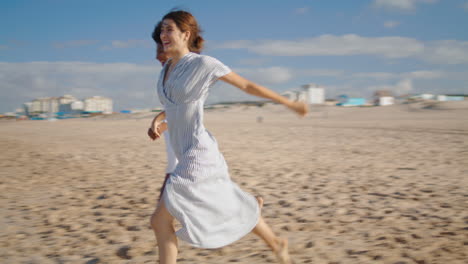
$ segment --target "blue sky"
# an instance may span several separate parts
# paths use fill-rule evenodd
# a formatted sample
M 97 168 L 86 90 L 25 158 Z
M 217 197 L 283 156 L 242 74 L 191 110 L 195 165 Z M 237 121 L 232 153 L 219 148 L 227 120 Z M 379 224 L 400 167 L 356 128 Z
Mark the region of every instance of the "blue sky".
M 150 36 L 155 24 L 172 8 L 182 8 L 193 13 L 204 31 L 206 43 L 204 54 L 216 57 L 241 75 L 279 92 L 295 89 L 306 83 L 318 83 L 326 88 L 326 97 L 332 98 L 340 94 L 370 98 L 376 89 L 387 89 L 397 94 L 428 92 L 433 93 L 468 93 L 468 0 L 383 0 L 243 1 L 213 1 L 209 0 L 165 1 L 148 0 L 132 1 L 45 0 L 39 1 L 5 0 L 0 2 L 0 112 L 10 111 L 37 97 L 71 94 L 81 99 L 95 94 L 114 98 L 115 110 L 130 108 L 147 108 L 160 105 L 155 92 L 155 84 L 161 68 L 154 58 L 155 48 Z M 220 82 L 213 88 L 209 101 L 256 100 L 234 88 Z

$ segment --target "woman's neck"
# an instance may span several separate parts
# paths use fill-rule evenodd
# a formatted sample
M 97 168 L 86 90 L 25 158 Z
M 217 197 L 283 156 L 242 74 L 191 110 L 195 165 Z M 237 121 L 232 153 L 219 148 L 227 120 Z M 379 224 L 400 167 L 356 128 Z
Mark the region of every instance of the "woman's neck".
M 171 64 L 174 65 L 183 57 L 188 53 L 190 52 L 187 47 L 187 49 L 179 50 L 181 51 L 176 51 L 172 54 L 171 59 L 172 57 L 172 61 Z

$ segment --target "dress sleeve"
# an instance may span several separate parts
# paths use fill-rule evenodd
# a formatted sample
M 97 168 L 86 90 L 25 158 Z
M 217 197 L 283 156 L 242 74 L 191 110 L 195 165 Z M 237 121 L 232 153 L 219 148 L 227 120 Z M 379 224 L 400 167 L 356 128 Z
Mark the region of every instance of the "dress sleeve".
M 231 72 L 231 69 L 215 58 L 208 56 L 204 56 L 203 61 L 204 66 L 205 66 L 207 71 L 210 84 L 211 85 L 215 83 L 218 79 L 226 75 Z

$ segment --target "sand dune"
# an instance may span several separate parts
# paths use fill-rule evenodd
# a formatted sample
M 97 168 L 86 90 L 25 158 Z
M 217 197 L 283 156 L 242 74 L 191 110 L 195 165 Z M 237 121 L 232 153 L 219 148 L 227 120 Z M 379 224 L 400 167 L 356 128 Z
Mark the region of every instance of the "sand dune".
M 263 215 L 278 233 L 289 238 L 292 255 L 297 263 L 466 263 L 468 256 L 468 109 L 463 107 L 425 108 L 405 105 L 375 108 L 315 107 L 307 118 L 299 119 L 280 106 L 268 105 L 263 107 L 236 107 L 207 111 L 206 126 L 215 136 L 228 163 L 233 180 L 255 195 L 262 195 L 265 200 Z M 5 263 L 157 263 L 156 243 L 149 225 L 149 217 L 154 209 L 159 189 L 164 178 L 165 157 L 164 142 L 151 142 L 145 135 L 151 118 L 118 118 L 103 118 L 57 121 L 6 121 L 0 123 L 0 167 L 1 227 L 0 238 L 0 259 Z M 180 241 L 179 263 L 274 263 L 274 258 L 265 245 L 252 234 L 235 243 L 219 250 L 195 249 Z

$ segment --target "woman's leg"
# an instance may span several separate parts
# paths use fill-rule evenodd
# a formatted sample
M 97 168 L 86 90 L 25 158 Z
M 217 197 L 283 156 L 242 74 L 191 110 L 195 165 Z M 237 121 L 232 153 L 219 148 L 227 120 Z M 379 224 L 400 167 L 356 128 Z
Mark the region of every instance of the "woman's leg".
M 159 252 L 159 264 L 175 264 L 177 260 L 178 248 L 178 243 L 177 238 L 175 234 L 174 223 L 174 219 L 172 215 L 168 212 L 163 200 L 162 198 L 157 208 L 151 217 L 151 225 L 156 236 Z
M 259 220 L 252 232 L 264 240 L 269 247 L 270 247 L 277 257 L 279 262 L 282 264 L 290 264 L 292 263 L 289 256 L 288 249 L 288 243 L 287 239 L 276 236 L 272 230 L 264 220 L 263 217 L 260 216 Z M 263 200 L 261 197 L 257 197 L 257 200 L 261 209 L 263 206 Z

